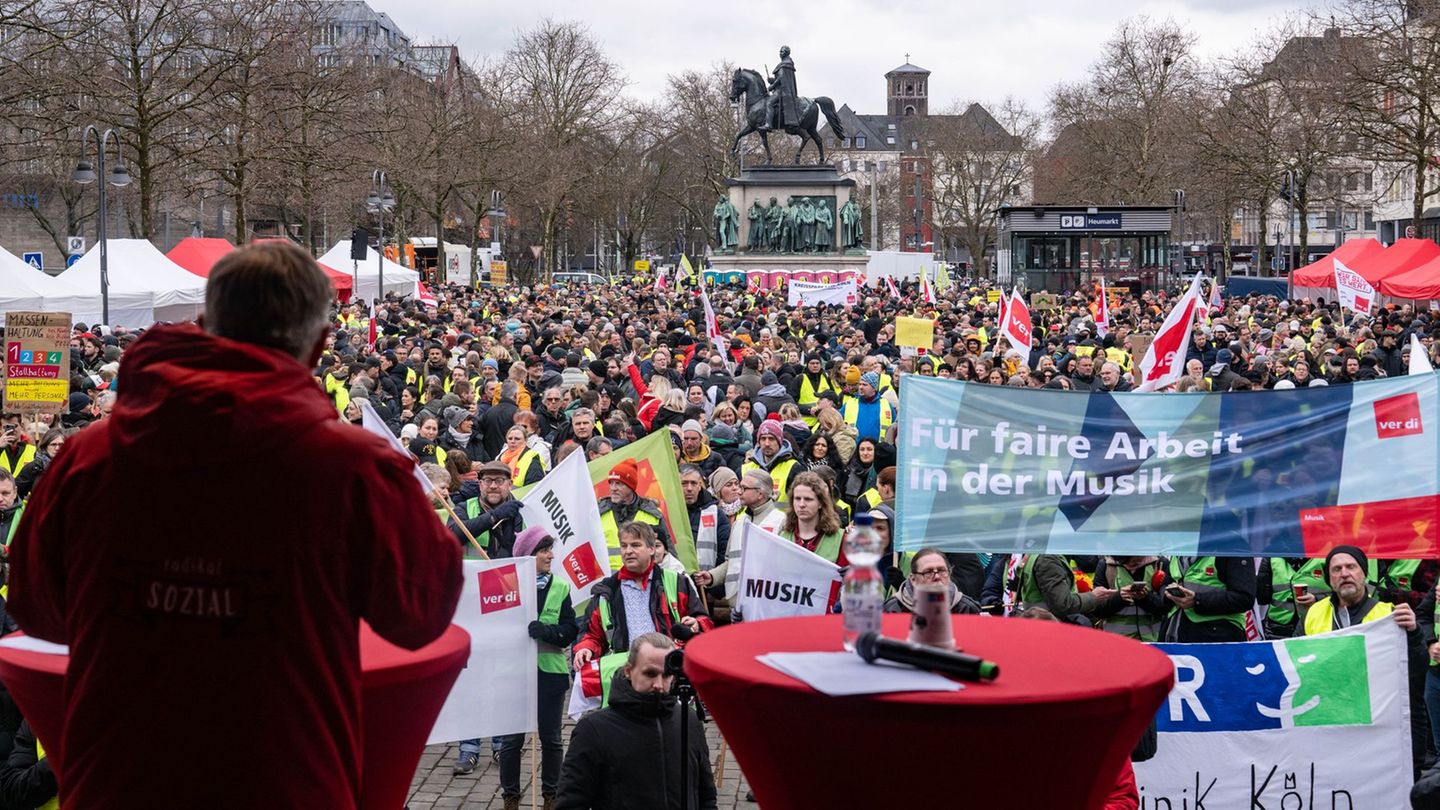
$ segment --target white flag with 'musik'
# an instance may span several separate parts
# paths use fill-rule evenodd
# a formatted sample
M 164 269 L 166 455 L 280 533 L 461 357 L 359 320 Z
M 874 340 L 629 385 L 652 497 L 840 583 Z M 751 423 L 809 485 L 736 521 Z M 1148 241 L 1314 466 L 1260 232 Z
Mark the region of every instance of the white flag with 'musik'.
M 749 520 L 739 524 L 743 544 L 737 609 L 746 621 L 827 614 L 838 597 L 841 580 L 838 566 L 798 545 L 761 528 Z

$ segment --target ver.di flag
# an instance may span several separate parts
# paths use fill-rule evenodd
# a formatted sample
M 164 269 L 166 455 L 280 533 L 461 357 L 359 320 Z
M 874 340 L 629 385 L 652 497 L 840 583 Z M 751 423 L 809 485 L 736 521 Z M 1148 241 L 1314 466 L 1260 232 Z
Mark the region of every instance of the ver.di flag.
M 1200 299 L 1201 275 L 1197 273 L 1189 288 L 1166 317 L 1140 364 L 1137 391 L 1146 392 L 1158 390 L 1177 382 L 1184 372 L 1185 358 L 1198 308 L 1203 305 Z
M 1173 659 L 1177 678 L 1168 700 L 1157 713 L 1157 756 L 1134 767 L 1143 807 L 1236 808 L 1409 808 L 1411 745 L 1405 635 L 1389 617 L 1336 632 L 1283 640 L 1239 643 L 1155 645 Z
M 533 731 L 537 728 L 537 644 L 528 634 L 528 626 L 538 615 L 535 561 L 531 556 L 493 560 L 464 560 L 463 567 L 464 585 L 453 622 L 470 634 L 470 654 L 465 668 L 460 673 L 427 740 L 430 744 Z
M 1008 304 L 1005 308 L 1000 334 L 1020 353 L 1022 361 L 1028 363 L 1032 346 L 1032 321 L 1028 307 L 1019 294 L 1018 289 L 1012 289 Z
M 1342 308 L 1351 310 L 1368 316 L 1375 300 L 1375 292 L 1372 286 L 1359 274 L 1348 268 L 1336 258 L 1333 262 L 1338 300 Z
M 738 528 L 742 535 L 742 550 L 740 584 L 736 608 L 746 621 L 827 614 L 838 598 L 841 580 L 839 567 L 798 545 L 755 525 L 752 521 L 742 521 Z
M 597 582 L 610 574 L 609 558 L 598 508 L 594 498 L 583 453 L 572 453 L 525 493 L 521 501 L 525 527 L 541 527 L 555 538 L 554 571 L 567 580 L 571 591 L 581 601 Z
M 1110 317 L 1108 299 L 1103 275 L 1099 280 L 1100 290 L 1100 295 L 1095 316 L 1096 334 L 1102 338 L 1108 335 L 1110 328 Z

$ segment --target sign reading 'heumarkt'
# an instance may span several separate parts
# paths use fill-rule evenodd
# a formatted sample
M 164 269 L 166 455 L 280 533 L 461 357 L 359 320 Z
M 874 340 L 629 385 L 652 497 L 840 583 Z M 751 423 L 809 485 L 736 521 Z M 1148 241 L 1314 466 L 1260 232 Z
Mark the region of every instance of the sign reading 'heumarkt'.
M 1065 214 L 1060 215 L 1060 229 L 1089 230 L 1118 230 L 1122 228 L 1122 214 L 1118 212 L 1105 213 Z
M 11 312 L 6 314 L 5 331 L 5 410 L 12 412 L 63 412 L 69 391 L 69 342 L 72 321 L 70 313 Z

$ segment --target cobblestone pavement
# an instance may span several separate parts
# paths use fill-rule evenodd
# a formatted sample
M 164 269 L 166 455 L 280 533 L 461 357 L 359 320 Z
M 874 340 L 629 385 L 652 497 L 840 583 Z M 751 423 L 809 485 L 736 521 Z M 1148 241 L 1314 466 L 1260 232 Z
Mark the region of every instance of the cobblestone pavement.
M 452 771 L 458 752 L 458 744 L 434 745 L 425 749 L 413 780 L 407 806 L 411 810 L 453 810 L 457 808 L 500 809 L 503 805 L 500 793 L 498 767 L 491 757 L 490 743 L 486 741 L 482 749 L 478 768 L 470 775 L 456 776 Z M 755 810 L 758 805 L 744 800 L 748 786 L 731 756 L 727 754 L 724 781 L 718 788 L 718 807 L 724 810 Z M 530 808 L 529 784 L 530 768 L 527 740 L 527 752 L 521 762 L 522 810 Z M 706 734 L 713 766 L 719 754 L 720 736 L 714 722 L 706 722 Z M 566 743 L 575 724 L 567 719 L 565 733 Z M 538 796 L 535 807 L 540 807 Z

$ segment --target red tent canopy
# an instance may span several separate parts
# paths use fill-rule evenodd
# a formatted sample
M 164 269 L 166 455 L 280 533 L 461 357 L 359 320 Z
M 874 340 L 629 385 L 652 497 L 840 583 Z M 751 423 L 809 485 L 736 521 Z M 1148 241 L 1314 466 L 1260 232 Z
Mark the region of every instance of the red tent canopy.
M 225 239 L 211 238 L 187 237 L 176 244 L 166 255 L 170 260 L 196 275 L 207 278 L 214 265 L 223 257 L 234 250 L 234 246 Z
M 1382 252 L 1361 258 L 1352 263 L 1346 262 L 1346 266 L 1362 276 L 1373 286 L 1378 288 L 1383 280 L 1416 268 L 1432 260 L 1440 257 L 1440 246 L 1428 239 L 1400 239 Z
M 1379 292 L 1384 295 L 1400 299 L 1440 299 L 1440 258 L 1436 258 L 1419 266 L 1383 279 L 1378 286 Z
M 332 285 L 336 289 L 337 298 L 342 302 L 350 301 L 353 291 L 353 276 L 343 273 L 323 263 L 316 262 L 322 271 L 330 278 Z M 261 238 L 252 240 L 252 244 L 273 241 L 289 242 L 295 244 L 292 240 L 280 238 Z
M 1359 272 L 1355 264 L 1384 252 L 1384 246 L 1374 239 L 1365 238 L 1345 241 L 1331 253 L 1308 265 L 1297 269 L 1292 273 L 1291 282 L 1292 288 L 1335 288 L 1333 260 L 1339 259 L 1346 266 Z

